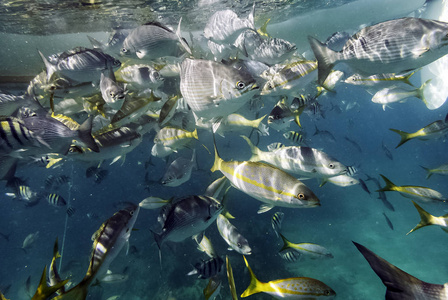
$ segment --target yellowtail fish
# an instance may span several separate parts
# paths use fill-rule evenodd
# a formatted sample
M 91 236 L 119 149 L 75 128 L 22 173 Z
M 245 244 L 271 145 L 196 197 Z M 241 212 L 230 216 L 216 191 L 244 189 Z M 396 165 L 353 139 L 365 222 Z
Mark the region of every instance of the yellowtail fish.
M 448 284 L 433 284 L 419 280 L 419 279 L 405 272 L 377 255 L 366 247 L 355 242 L 352 242 L 366 259 L 373 270 L 379 277 L 387 289 L 386 292 L 386 299 L 394 300 L 395 299 L 407 299 L 438 300 L 443 300 L 447 299 L 448 289 Z
M 203 291 L 204 296 L 205 300 L 214 300 L 219 295 L 222 285 L 222 281 L 218 276 L 214 276 L 210 278 L 208 283 L 206 287 Z
M 289 127 L 291 122 L 294 120 L 297 125 L 301 126 L 300 121 L 300 116 L 306 106 L 299 107 L 298 109 L 292 109 L 290 105 L 286 101 L 283 97 L 274 107 L 270 113 L 268 117 L 268 125 L 278 131 L 281 131 Z
M 56 237 L 56 239 L 53 250 L 53 257 L 50 265 L 48 271 L 48 276 L 49 286 L 52 287 L 62 282 L 62 280 L 57 269 L 56 264 L 56 259 L 61 257 L 58 250 L 58 240 Z M 64 293 L 65 291 L 65 286 L 61 287 L 58 293 Z
M 332 253 L 322 246 L 316 244 L 310 243 L 293 243 L 288 240 L 285 236 L 280 233 L 282 239 L 284 244 L 279 252 L 288 251 L 292 250 L 296 252 L 300 255 L 304 257 L 308 257 L 312 259 L 333 258 Z
M 286 65 L 281 69 L 277 71 L 277 67 L 273 67 L 266 76 L 268 79 L 263 88 L 262 89 L 261 95 L 269 95 L 273 96 L 278 95 L 283 95 L 300 96 L 300 90 L 304 88 L 312 82 L 316 80 L 317 76 L 317 70 L 318 66 L 316 61 L 299 60 Z
M 296 208 L 304 208 L 320 206 L 319 200 L 315 194 L 304 184 L 300 181 L 287 173 L 271 165 L 259 162 L 243 161 L 225 161 L 220 158 L 215 145 L 215 162 L 211 169 L 212 172 L 219 170 L 227 177 L 234 187 L 265 204 L 260 207 L 258 213 L 262 213 L 268 211 L 276 206 Z
M 160 198 L 151 196 L 142 200 L 139 204 L 140 207 L 144 209 L 156 209 L 161 207 L 165 205 L 171 201 L 172 200 L 167 200 Z
M 387 178 L 383 175 L 379 174 L 385 182 L 386 186 L 380 189 L 379 191 L 396 191 L 400 193 L 404 197 L 409 198 L 421 203 L 437 203 L 444 202 L 448 201 L 448 199 L 444 197 L 441 193 L 435 190 L 426 187 L 416 186 L 397 186 L 393 183 Z
M 235 283 L 234 279 L 233 272 L 229 258 L 226 255 L 226 264 L 227 276 L 229 284 L 230 292 L 231 292 L 232 300 L 238 300 L 238 297 L 236 291 Z
M 242 136 L 251 148 L 252 156 L 249 161 L 263 161 L 275 166 L 285 171 L 306 177 L 310 177 L 327 178 L 347 173 L 348 170 L 346 166 L 330 156 L 323 152 L 314 148 L 294 146 L 278 148 L 267 152 L 261 150 L 254 145 L 252 143 L 247 137 Z
M 434 174 L 444 175 L 448 175 L 448 162 L 447 164 L 443 164 L 437 167 L 432 169 L 428 168 L 422 167 L 427 173 L 426 179 L 428 179 Z
M 192 132 L 187 131 L 179 128 L 171 127 L 164 127 L 157 133 L 154 139 L 154 143 L 161 144 L 165 147 L 172 148 L 170 149 L 176 150 L 186 146 L 192 142 L 192 140 L 198 140 L 197 128 Z
M 205 253 L 211 258 L 212 258 L 217 256 L 212 244 L 210 240 L 204 235 L 202 235 L 202 238 L 199 242 L 199 235 L 197 235 L 193 237 L 198 245 L 198 247 L 197 249 Z
M 402 103 L 406 101 L 409 97 L 415 97 L 421 100 L 426 104 L 427 102 L 424 95 L 424 90 L 430 79 L 421 85 L 421 87 L 412 89 L 394 86 L 385 88 L 375 93 L 371 100 L 374 103 L 381 104 L 384 111 L 389 104 L 398 102 Z
M 377 74 L 369 76 L 364 76 L 360 74 L 353 74 L 343 81 L 348 84 L 355 85 L 360 85 L 369 87 L 372 86 L 376 86 L 383 83 L 390 85 L 396 82 L 402 82 L 408 85 L 413 86 L 409 80 L 411 76 L 415 74 L 416 71 L 411 72 L 407 72 L 402 74 L 389 73 L 383 74 Z
M 250 255 L 252 251 L 246 238 L 242 235 L 240 233 L 236 227 L 230 223 L 230 221 L 222 214 L 218 216 L 216 223 L 217 222 L 218 231 L 222 237 L 231 248 L 228 250 L 234 250 L 239 253 L 245 255 Z
M 437 217 L 432 215 L 426 211 L 416 203 L 412 201 L 419 214 L 421 219 L 419 223 L 412 229 L 407 233 L 407 235 L 423 227 L 431 225 L 435 225 L 439 226 L 446 232 L 448 232 L 448 214 L 442 215 L 444 216 L 439 216 Z
M 111 123 L 118 127 L 127 124 L 141 116 L 146 114 L 150 105 L 154 103 L 159 103 L 162 98 L 155 95 L 152 90 L 149 96 L 140 97 L 128 94 L 129 95 L 124 102 L 120 109 L 114 115 L 111 120 Z
M 241 115 L 237 114 L 231 114 L 221 119 L 218 123 L 214 125 L 215 131 L 219 135 L 224 137 L 224 132 L 236 132 L 243 131 L 248 128 L 256 129 L 260 134 L 264 136 L 269 135 L 269 128 L 264 124 L 262 122 L 266 115 L 254 120 L 249 120 Z
M 257 293 L 266 293 L 277 299 L 333 299 L 336 295 L 335 291 L 324 283 L 316 279 L 305 277 L 295 277 L 270 281 L 266 283 L 258 280 L 249 265 L 245 257 L 243 256 L 246 266 L 248 269 L 251 277 L 251 281 L 247 289 L 243 293 L 240 297 L 244 298 Z
M 333 67 L 339 63 L 345 63 L 357 72 L 367 75 L 386 73 L 401 73 L 422 67 L 434 61 L 448 53 L 448 24 L 443 22 L 409 17 L 408 18 L 394 19 L 363 28 L 349 39 L 340 52 L 333 51 L 313 37 L 308 37 L 311 47 L 318 62 L 319 73 L 318 78 L 319 85 L 323 83 Z M 431 35 L 431 39 L 426 38 Z
M 219 117 L 224 117 L 234 113 L 252 98 L 258 91 L 258 85 L 256 79 L 247 71 L 243 69 L 239 69 L 213 61 L 187 58 L 182 62 L 181 71 L 180 89 L 183 97 L 197 118 L 201 118 L 208 120 Z
M 59 290 L 60 290 L 67 284 L 69 280 L 68 279 L 60 282 L 52 286 L 48 286 L 46 282 L 47 278 L 47 267 L 45 266 L 37 289 L 31 300 L 46 300 L 53 295 Z M 75 300 L 82 300 L 86 298 L 81 298 L 72 298 L 60 298 L 60 296 L 56 296 L 58 297 L 51 298 L 52 300 L 56 299 Z M 2 299 L 1 296 L 0 299 Z

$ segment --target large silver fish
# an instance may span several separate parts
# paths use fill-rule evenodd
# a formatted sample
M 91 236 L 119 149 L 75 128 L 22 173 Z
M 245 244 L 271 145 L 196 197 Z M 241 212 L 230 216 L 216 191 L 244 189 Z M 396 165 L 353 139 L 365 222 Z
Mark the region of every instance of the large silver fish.
M 162 225 L 162 231 L 159 233 L 153 233 L 159 249 L 165 241 L 180 242 L 191 236 L 201 233 L 214 222 L 223 209 L 222 205 L 214 198 L 206 196 L 194 196 L 187 196 L 173 200 L 173 204 L 167 204 L 161 212 L 159 216 L 159 221 Z
M 174 56 L 176 57 L 182 54 L 182 48 L 180 45 L 178 37 L 171 29 L 157 22 L 150 22 L 132 30 L 123 42 L 123 46 L 120 52 L 123 55 L 135 54 L 139 59 L 154 59 L 167 56 Z
M 356 71 L 365 75 L 371 75 L 385 73 L 401 73 L 422 67 L 434 61 L 448 53 L 448 23 L 432 20 L 409 17 L 387 21 L 363 28 L 348 40 L 340 52 L 333 51 L 313 37 L 309 37 L 310 44 L 318 63 L 318 83 L 322 84 L 330 72 L 333 66 L 341 62 L 345 63 Z
M 45 64 L 47 71 L 47 80 L 49 81 L 53 74 L 56 72 L 63 76 L 78 82 L 91 82 L 99 80 L 102 72 L 107 69 L 109 65 L 114 69 L 120 67 L 121 62 L 113 57 L 98 50 L 79 47 L 59 54 L 53 55 L 48 59 L 39 51 L 40 56 Z
M 237 252 L 244 255 L 250 255 L 252 251 L 247 240 L 238 230 L 226 217 L 221 214 L 217 219 L 217 224 L 218 230 L 223 239 L 224 239 L 231 248 L 229 250 L 233 249 Z
M 233 113 L 239 109 L 257 93 L 258 89 L 257 83 L 253 76 L 246 71 L 237 69 L 217 62 L 197 59 L 185 59 L 181 66 L 181 73 L 180 90 L 185 100 L 197 117 L 209 119 L 226 116 Z

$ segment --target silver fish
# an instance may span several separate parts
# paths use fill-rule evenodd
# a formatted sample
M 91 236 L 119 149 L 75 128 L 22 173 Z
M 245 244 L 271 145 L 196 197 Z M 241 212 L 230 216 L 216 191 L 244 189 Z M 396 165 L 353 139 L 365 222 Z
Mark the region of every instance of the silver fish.
M 160 57 L 171 56 L 177 57 L 182 53 L 182 49 L 179 44 L 178 36 L 172 30 L 158 22 L 150 22 L 132 30 L 123 42 L 122 50 L 119 52 L 123 55 L 135 54 L 139 59 L 155 59 Z
M 218 230 L 220 234 L 230 247 L 237 252 L 244 255 L 250 255 L 252 251 L 246 238 L 242 236 L 236 227 L 230 223 L 230 222 L 224 215 L 220 214 L 217 219 L 217 224 Z
M 196 160 L 196 153 L 194 148 L 191 160 L 183 157 L 180 157 L 174 160 L 168 167 L 165 173 L 162 178 L 161 183 L 166 186 L 175 187 L 181 185 L 186 182 L 190 179 L 193 168 L 197 165 Z
M 138 64 L 127 66 L 117 71 L 116 77 L 118 81 L 123 81 L 130 84 L 134 85 L 138 88 L 147 88 L 156 89 L 162 85 L 164 81 L 164 79 L 159 72 L 152 67 L 148 65 Z
M 112 31 L 106 44 L 102 43 L 90 36 L 87 36 L 87 37 L 91 43 L 94 48 L 98 48 L 109 53 L 118 54 L 119 54 L 122 47 L 123 42 L 128 35 L 132 30 L 133 29 L 118 29 Z
M 258 86 L 256 81 L 250 73 L 216 62 L 206 60 L 194 59 L 185 59 L 181 65 L 180 84 L 180 90 L 185 100 L 197 117 L 208 119 L 226 116 L 235 112 L 251 99 L 258 92 Z
M 173 200 L 173 204 L 167 204 L 161 212 L 159 216 L 159 221 L 162 226 L 162 231 L 159 233 L 152 232 L 159 248 L 167 241 L 180 242 L 187 238 L 202 232 L 214 222 L 223 209 L 222 205 L 214 198 L 206 196 L 187 196 Z
M 37 232 L 27 235 L 23 242 L 22 247 L 21 249 L 25 251 L 32 247 L 32 246 L 38 238 L 39 236 L 39 231 L 37 231 Z
M 101 73 L 100 82 L 100 89 L 102 97 L 106 104 L 108 106 L 117 112 L 121 108 L 125 99 L 126 92 L 122 85 L 118 84 L 111 68 Z
M 47 79 L 49 82 L 52 76 L 56 72 L 63 76 L 78 82 L 91 82 L 99 80 L 102 72 L 107 69 L 109 65 L 114 69 L 120 67 L 121 62 L 109 55 L 97 50 L 79 47 L 53 56 L 48 59 L 39 51 L 39 53 L 47 69 Z
M 382 22 L 362 29 L 348 40 L 340 52 L 336 52 L 312 37 L 308 38 L 312 49 L 318 62 L 318 82 L 322 85 L 333 66 L 341 62 L 345 63 L 356 71 L 365 75 L 371 75 L 385 73 L 402 73 L 422 67 L 434 61 L 448 53 L 448 23 L 438 21 L 409 17 Z

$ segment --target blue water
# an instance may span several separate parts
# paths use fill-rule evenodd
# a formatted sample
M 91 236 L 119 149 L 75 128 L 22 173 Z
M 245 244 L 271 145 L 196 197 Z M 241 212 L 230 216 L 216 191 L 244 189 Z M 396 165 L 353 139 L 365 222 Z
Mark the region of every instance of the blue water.
M 229 191 L 228 209 L 236 218 L 231 221 L 248 240 L 253 252 L 247 258 L 254 272 L 261 281 L 303 276 L 318 279 L 336 291 L 338 299 L 384 299 L 385 288 L 351 241 L 362 244 L 398 267 L 426 282 L 443 284 L 448 278 L 446 251 L 448 244 L 447 234 L 435 226 L 423 228 L 407 236 L 405 234 L 421 220 L 411 201 L 394 192 L 387 192 L 388 200 L 394 205 L 395 211 L 388 211 L 377 197 L 376 186 L 370 181 L 366 183 L 372 194 L 367 194 L 359 185 L 343 188 L 328 183 L 320 188 L 317 179 L 304 181 L 320 199 L 322 207 L 306 209 L 275 208 L 265 214 L 257 214 L 260 202 L 235 189 Z M 66 222 L 65 208 L 53 208 L 43 201 L 36 206 L 28 207 L 3 195 L 7 191 L 2 182 L 0 200 L 0 232 L 9 235 L 9 241 L 0 236 L 0 290 L 10 286 L 6 299 L 29 299 L 25 286 L 26 279 L 31 275 L 31 294 L 35 291 L 44 267 L 50 264 L 54 240 L 58 236 L 60 250 L 63 254 L 61 276 L 77 284 L 85 274 L 92 245 L 91 237 L 104 221 L 120 209 L 123 201 L 137 203 L 149 196 L 165 198 L 196 194 L 200 195 L 213 180 L 221 176 L 220 172 L 210 173 L 214 158 L 200 143 L 213 150 L 213 140 L 210 132 L 199 130 L 199 141 L 196 146 L 199 168 L 193 171 L 190 181 L 178 187 L 164 187 L 156 182 L 145 182 L 145 173 L 154 181 L 160 180 L 167 166 L 163 160 L 154 157 L 146 170 L 145 163 L 150 159 L 154 133 L 148 134 L 137 148 L 126 156 L 126 161 L 109 165 L 110 161 L 103 162 L 102 167 L 110 172 L 100 185 L 85 176 L 87 165 L 76 161 L 68 161 L 58 168 L 50 169 L 29 165 L 20 167 L 15 175 L 26 179 L 31 189 L 40 190 L 47 175 L 66 175 L 71 177 L 71 186 L 64 185 L 58 192 L 77 210 Z M 325 118 L 303 114 L 301 118 L 303 129 L 312 147 L 320 149 L 347 165 L 355 165 L 360 171 L 359 177 L 365 179 L 365 173 L 376 178 L 382 173 L 398 185 L 413 185 L 426 186 L 448 195 L 447 178 L 436 174 L 426 181 L 426 172 L 419 166 L 434 167 L 448 161 L 446 138 L 425 141 L 413 140 L 394 150 L 400 138 L 388 128 L 413 132 L 437 120 L 444 119 L 448 109 L 447 103 L 435 110 L 428 110 L 422 102 L 414 98 L 386 109 L 370 101 L 371 97 L 363 88 L 339 84 L 334 92 L 319 98 Z M 122 299 L 202 299 L 207 281 L 186 275 L 198 260 L 207 258 L 197 250 L 195 242 L 189 239 L 181 243 L 164 245 L 162 249 L 162 269 L 160 265 L 158 249 L 149 230 L 156 227 L 158 211 L 141 209 L 129 244 L 137 251 L 121 252 L 109 268 L 116 274 L 128 268 L 129 279 L 125 282 L 91 287 L 88 299 L 105 299 L 120 294 Z M 305 260 L 292 263 L 282 260 L 278 254 L 282 244 L 271 229 L 271 218 L 275 211 L 285 212 L 282 233 L 293 242 L 310 242 L 324 246 L 333 253 L 334 258 L 325 260 Z M 232 265 L 238 296 L 246 289 L 250 281 L 242 256 L 234 251 L 228 251 L 214 224 L 205 231 L 220 256 L 228 255 Z M 250 158 L 250 149 L 237 133 L 227 133 L 225 138 L 217 137 L 217 146 L 223 159 L 246 160 Z M 272 142 L 290 143 L 271 127 L 269 136 L 261 137 L 258 146 L 263 150 Z M 38 240 L 26 252 L 20 249 L 26 236 L 36 231 L 40 232 Z M 447 214 L 448 208 L 446 204 L 424 206 L 430 213 L 437 216 Z M 336 137 L 336 143 L 314 136 L 315 125 L 321 130 L 328 130 Z M 221 293 L 222 299 L 231 299 L 224 271 L 221 275 L 223 282 Z M 2 91 L 21 92 L 21 86 L 2 84 Z M 391 150 L 394 160 L 388 160 L 381 147 L 383 142 Z M 273 104 L 268 102 L 258 115 L 269 114 Z M 343 103 L 355 102 L 359 104 L 352 109 L 345 110 Z M 386 223 L 383 212 L 387 214 L 394 226 L 392 231 Z M 361 153 L 344 138 L 356 141 L 361 148 Z M 255 294 L 251 299 L 272 299 L 264 294 Z M 35 52 L 35 45 L 29 45 L 23 52 Z M 331 104 L 339 106 L 343 111 L 330 110 Z M 418 87 L 421 83 L 417 76 L 412 82 Z M 187 149 L 180 152 L 188 157 L 192 151 Z M 38 60 L 34 68 L 43 68 Z M 290 130 L 300 130 L 293 123 Z M 93 213 L 97 216 L 91 219 L 88 215 Z

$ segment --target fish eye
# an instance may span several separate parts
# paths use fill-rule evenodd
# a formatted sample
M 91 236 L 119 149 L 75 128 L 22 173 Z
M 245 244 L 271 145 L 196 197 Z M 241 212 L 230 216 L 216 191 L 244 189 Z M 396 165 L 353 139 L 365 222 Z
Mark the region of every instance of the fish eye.
M 122 53 L 126 53 L 129 51 L 125 48 L 122 48 L 121 51 Z
M 302 200 L 305 199 L 305 195 L 303 193 L 299 193 L 297 196 L 297 198 Z
M 134 210 L 130 211 L 130 215 L 133 216 L 134 215 L 134 211 L 132 211 Z
M 236 84 L 236 88 L 242 90 L 240 89 L 244 89 L 246 86 L 246 85 L 243 81 L 237 81 Z
M 111 91 L 109 95 L 112 97 L 114 97 L 114 93 L 112 92 Z
M 331 169 L 334 169 L 335 167 L 336 166 L 332 163 L 331 163 L 327 166 Z
M 242 248 L 242 244 L 241 243 L 237 243 L 237 246 L 238 248 Z

